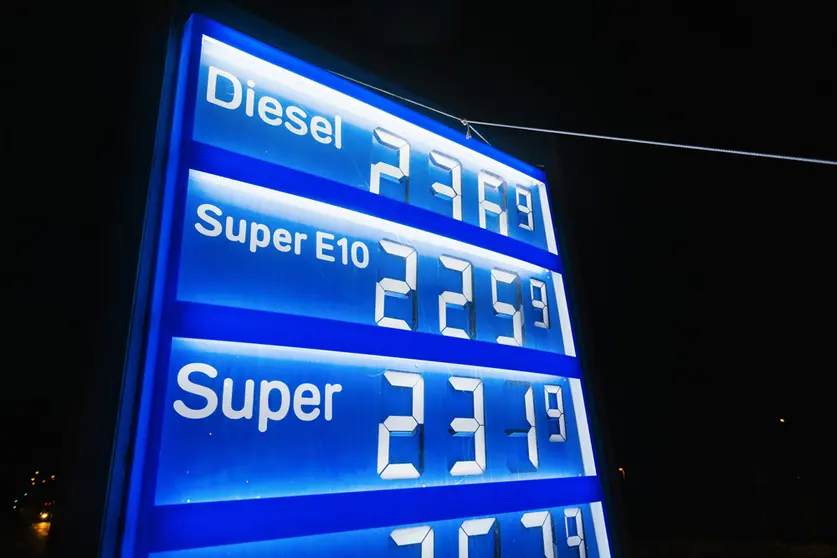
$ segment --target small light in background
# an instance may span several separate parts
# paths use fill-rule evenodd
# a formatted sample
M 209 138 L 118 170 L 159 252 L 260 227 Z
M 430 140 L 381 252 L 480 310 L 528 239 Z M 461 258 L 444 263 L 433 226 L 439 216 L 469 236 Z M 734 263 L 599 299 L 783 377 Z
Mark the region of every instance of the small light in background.
M 39 471 L 35 471 L 35 475 L 38 475 L 39 473 Z
M 45 511 L 40 514 L 40 518 L 45 520 L 46 519 L 49 517 L 49 514 Z
M 45 478 L 43 481 L 42 479 L 42 483 L 45 483 L 46 482 Z
M 781 418 L 779 419 L 780 423 L 785 423 L 785 419 L 783 418 Z
M 35 478 L 33 477 L 29 479 L 31 480 L 29 481 L 35 481 Z
M 51 475 L 50 479 L 51 478 L 53 480 L 55 479 L 55 475 Z
M 28 493 L 24 493 L 23 497 L 24 495 L 24 497 L 28 496 Z

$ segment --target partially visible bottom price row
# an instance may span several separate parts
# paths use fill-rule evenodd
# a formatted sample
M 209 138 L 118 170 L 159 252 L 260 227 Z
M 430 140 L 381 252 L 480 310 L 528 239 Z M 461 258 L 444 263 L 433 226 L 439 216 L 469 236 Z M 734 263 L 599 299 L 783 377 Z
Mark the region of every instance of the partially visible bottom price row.
M 342 558 L 594 558 L 610 558 L 601 501 L 587 504 L 463 519 L 448 520 L 408 525 L 230 545 L 153 553 L 150 558 L 268 558 L 281 557 L 308 558 L 338 556 Z

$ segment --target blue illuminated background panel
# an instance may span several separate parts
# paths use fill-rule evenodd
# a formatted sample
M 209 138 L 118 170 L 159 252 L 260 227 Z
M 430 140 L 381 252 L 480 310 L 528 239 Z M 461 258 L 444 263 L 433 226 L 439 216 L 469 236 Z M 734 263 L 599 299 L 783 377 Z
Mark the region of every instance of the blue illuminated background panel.
M 481 556 L 610 557 L 601 482 L 599 480 L 545 179 L 540 171 L 312 66 L 207 19 L 193 15 L 184 30 L 149 337 L 121 556 L 163 558 L 308 556 L 386 557 Z

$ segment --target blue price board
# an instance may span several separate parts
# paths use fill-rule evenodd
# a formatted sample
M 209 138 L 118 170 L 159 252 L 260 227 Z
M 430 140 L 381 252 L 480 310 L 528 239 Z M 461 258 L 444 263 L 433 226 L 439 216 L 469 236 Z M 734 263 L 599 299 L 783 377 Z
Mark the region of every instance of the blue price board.
M 121 549 L 124 558 L 301 557 L 338 556 L 372 558 L 522 556 L 607 558 L 611 553 L 584 392 L 544 173 L 362 88 L 213 21 L 194 14 L 184 28 L 164 193 L 150 322 Z

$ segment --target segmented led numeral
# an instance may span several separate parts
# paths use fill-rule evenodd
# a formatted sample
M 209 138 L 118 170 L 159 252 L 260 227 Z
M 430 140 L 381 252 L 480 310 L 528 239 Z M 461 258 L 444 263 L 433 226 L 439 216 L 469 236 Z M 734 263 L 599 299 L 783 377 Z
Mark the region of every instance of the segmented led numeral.
M 384 162 L 371 163 L 370 192 L 380 195 L 381 177 L 384 175 L 404 184 L 405 194 L 405 200 L 409 202 L 410 148 L 409 143 L 404 139 L 381 128 L 376 128 L 373 133 L 374 140 L 387 147 L 397 151 L 398 161 L 398 167 Z
M 413 247 L 382 239 L 379 242 L 381 249 L 386 253 L 405 259 L 405 276 L 404 280 L 385 277 L 378 280 L 376 288 L 375 311 L 375 320 L 377 324 L 386 327 L 409 330 L 415 329 L 417 325 L 417 302 L 415 293 L 417 281 L 417 253 Z M 405 320 L 385 316 L 385 301 L 388 293 L 403 298 L 412 297 L 412 313 L 410 322 Z
M 459 558 L 469 558 L 469 538 L 491 534 L 493 534 L 495 554 L 498 558 L 500 553 L 499 526 L 494 518 L 485 518 L 483 519 L 476 519 L 463 521 L 459 531 Z
M 508 213 L 506 207 L 506 185 L 504 180 L 500 177 L 492 173 L 483 170 L 478 173 L 479 224 L 481 228 L 487 229 L 487 214 L 490 213 L 497 216 L 499 225 L 499 233 L 508 237 Z M 499 197 L 499 203 L 486 199 L 486 189 L 489 188 L 497 190 Z
M 458 476 L 479 475 L 484 473 L 486 468 L 486 456 L 484 414 L 484 393 L 482 380 L 477 378 L 450 377 L 449 380 L 454 389 L 458 391 L 472 392 L 474 410 L 473 417 L 464 418 L 460 417 L 454 418 L 450 425 L 450 432 L 453 436 L 473 433 L 475 449 L 475 459 L 471 461 L 456 461 L 450 471 L 451 476 Z
M 532 307 L 541 312 L 541 319 L 534 322 L 534 326 L 547 329 L 550 327 L 548 301 L 546 283 L 540 280 L 532 278 L 530 281 L 530 288 Z
M 519 215 L 524 216 L 524 221 L 519 223 L 519 227 L 530 231 L 534 231 L 534 218 L 532 204 L 532 195 L 531 190 L 522 186 L 517 186 L 515 190 L 516 192 L 516 205 Z
M 443 184 L 439 182 L 434 182 L 431 187 L 434 193 L 438 195 L 451 200 L 452 213 L 452 217 L 457 220 L 462 221 L 462 199 L 461 192 L 462 168 L 459 161 L 441 153 L 436 151 L 431 151 L 429 154 L 431 164 L 450 172 L 450 185 Z
M 564 512 L 566 540 L 568 548 L 578 548 L 578 558 L 586 558 L 587 552 L 581 510 L 578 508 L 565 508 Z M 571 536 L 570 522 L 574 522 L 575 530 L 575 534 Z
M 524 436 L 527 438 L 527 451 L 529 461 L 536 471 L 539 467 L 539 459 L 537 443 L 534 395 L 533 387 L 528 382 L 510 381 L 507 384 L 514 384 L 523 385 L 527 387 L 524 397 L 525 412 L 528 428 L 524 430 L 520 430 L 510 429 L 506 430 L 506 434 L 513 437 Z
M 552 523 L 551 513 L 548 511 L 528 512 L 522 516 L 521 521 L 525 528 L 542 528 L 544 558 L 556 558 L 557 551 L 554 534 L 554 527 Z
M 434 558 L 434 530 L 429 526 L 420 526 L 418 527 L 413 527 L 396 529 L 392 531 L 390 536 L 397 546 L 401 546 L 420 545 L 421 558 Z
M 511 317 L 513 328 L 513 336 L 497 336 L 496 341 L 501 344 L 516 346 L 523 346 L 523 317 L 521 300 L 520 283 L 518 275 L 514 273 L 494 268 L 491 271 L 491 282 L 492 302 L 495 315 Z M 503 302 L 498 300 L 498 283 L 502 284 L 515 285 L 515 298 L 514 303 Z
M 420 374 L 394 371 L 387 370 L 383 375 L 391 386 L 411 388 L 412 394 L 411 416 L 390 415 L 384 422 L 379 424 L 378 432 L 377 463 L 377 472 L 382 479 L 389 480 L 418 478 L 422 467 L 424 446 L 423 434 L 424 414 L 424 382 Z M 391 434 L 406 433 L 419 436 L 419 451 L 418 468 L 411 463 L 390 463 L 390 440 Z
M 440 331 L 442 335 L 469 339 L 473 337 L 474 312 L 473 305 L 473 269 L 471 264 L 467 261 L 444 255 L 439 257 L 440 263 L 447 269 L 460 272 L 462 279 L 461 292 L 445 291 L 439 295 L 439 315 Z M 449 306 L 460 308 L 466 312 L 466 321 L 468 325 L 468 330 L 447 326 L 447 310 Z
M 557 432 L 549 436 L 549 442 L 563 442 L 567 440 L 566 433 L 565 415 L 564 412 L 562 387 L 554 385 L 544 385 L 545 403 L 548 419 L 556 421 L 557 427 Z M 552 408 L 550 398 L 550 394 L 555 395 L 556 406 Z

